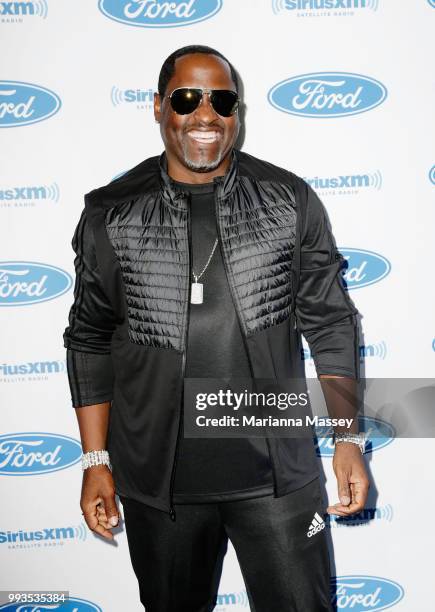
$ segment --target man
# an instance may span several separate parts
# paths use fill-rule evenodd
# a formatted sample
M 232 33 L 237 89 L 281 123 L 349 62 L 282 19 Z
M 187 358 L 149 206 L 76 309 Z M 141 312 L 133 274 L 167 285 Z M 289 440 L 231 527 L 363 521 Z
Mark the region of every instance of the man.
M 183 378 L 194 377 L 304 378 L 300 339 L 302 331 L 310 345 L 330 413 L 340 414 L 343 391 L 352 392 L 359 377 L 357 312 L 340 283 L 341 256 L 337 253 L 322 204 L 308 185 L 297 175 L 234 149 L 239 130 L 237 74 L 231 64 L 218 51 L 199 45 L 176 50 L 162 65 L 154 109 L 166 151 L 159 157 L 149 158 L 112 183 L 85 195 L 85 207 L 73 238 L 76 272 L 75 298 L 64 337 L 72 399 L 80 426 L 84 474 L 80 505 L 89 528 L 109 539 L 119 516 L 114 493 L 122 501 L 131 562 L 138 580 L 141 601 L 148 612 L 205 612 L 214 608 L 228 537 L 236 548 L 252 611 L 330 611 L 329 562 L 324 529 L 309 531 L 313 517 L 323 513 L 318 464 L 312 438 L 266 438 L 198 439 L 183 436 Z M 343 516 L 362 510 L 369 485 L 357 437 L 346 437 L 337 430 L 334 463 L 340 502 L 327 511 Z M 336 390 L 327 376 L 343 386 Z M 350 432 L 358 433 L 357 419 Z

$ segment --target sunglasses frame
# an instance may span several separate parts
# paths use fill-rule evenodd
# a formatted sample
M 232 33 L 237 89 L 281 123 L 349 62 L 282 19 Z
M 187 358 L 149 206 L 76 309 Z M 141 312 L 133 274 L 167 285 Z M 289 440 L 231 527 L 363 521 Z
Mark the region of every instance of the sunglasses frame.
M 185 87 L 179 87 L 174 89 L 170 94 L 164 97 L 171 100 L 171 107 L 174 112 L 182 116 L 183 114 L 178 112 L 173 108 L 172 103 L 172 97 L 175 92 L 181 90 L 195 90 L 201 92 L 201 98 L 197 106 L 189 113 L 183 113 L 187 115 L 195 112 L 202 103 L 204 94 L 208 94 L 210 99 L 210 103 L 214 111 L 221 117 L 228 118 L 232 116 L 238 112 L 240 102 L 240 98 L 237 92 L 232 90 L 224 89 L 217 89 L 183 86 Z M 233 92 L 236 96 L 236 105 L 234 110 L 229 116 L 220 115 L 214 107 L 211 100 L 211 94 L 214 92 L 218 92 L 220 91 Z

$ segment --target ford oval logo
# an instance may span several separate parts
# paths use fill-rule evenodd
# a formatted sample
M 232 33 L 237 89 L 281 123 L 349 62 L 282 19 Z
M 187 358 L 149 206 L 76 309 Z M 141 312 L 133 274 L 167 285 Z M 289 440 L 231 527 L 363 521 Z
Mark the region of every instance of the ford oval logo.
M 378 81 L 366 76 L 343 72 L 323 72 L 300 75 L 284 80 L 271 88 L 268 94 L 268 100 L 278 110 L 295 115 L 313 118 L 332 118 L 353 115 L 368 111 L 381 104 L 387 98 L 387 91 L 384 85 Z
M 62 269 L 46 264 L 30 262 L 9 262 L 0 262 L 0 306 L 22 306 L 50 300 L 60 296 L 70 289 L 72 285 L 72 277 Z
M 429 178 L 432 183 L 435 184 L 435 164 L 431 169 L 429 173 Z
M 116 21 L 133 26 L 157 28 L 176 27 L 193 24 L 209 18 L 216 14 L 222 8 L 222 0 L 177 0 L 173 1 L 153 0 L 99 0 L 99 9 L 106 16 Z
M 359 430 L 366 433 L 366 444 L 365 453 L 369 453 L 384 447 L 391 443 L 394 440 L 396 432 L 391 424 L 378 418 L 363 416 L 359 416 Z M 326 427 L 315 427 L 317 437 L 316 442 L 316 452 L 319 457 L 332 457 L 334 453 L 333 432 L 333 428 L 325 426 Z
M 0 127 L 6 128 L 26 125 L 38 122 L 47 119 L 57 113 L 61 106 L 61 101 L 58 95 L 52 91 L 41 86 L 23 82 L 2 80 L 0 83 Z
M 55 610 L 59 610 L 62 612 L 102 612 L 101 607 L 87 600 L 74 597 L 69 597 L 69 599 L 57 604 L 53 603 L 48 604 L 38 604 L 36 607 L 35 604 L 11 603 L 7 603 L 1 606 L 0 609 L 5 612 L 41 612 Z
M 388 275 L 391 270 L 391 264 L 385 257 L 377 253 L 370 251 L 351 248 L 340 248 L 339 250 L 348 263 L 347 268 L 343 267 L 341 271 L 347 286 L 348 290 L 364 287 L 378 282 Z
M 41 474 L 56 471 L 67 468 L 81 460 L 82 449 L 80 442 L 70 437 L 48 433 L 35 432 L 0 434 L 0 474 L 18 476 Z
M 388 579 L 375 576 L 353 575 L 339 576 L 332 578 L 331 583 L 333 595 L 332 600 L 337 610 L 350 610 L 353 612 L 374 612 L 387 609 L 396 604 L 404 597 L 404 590 L 402 586 L 396 582 Z

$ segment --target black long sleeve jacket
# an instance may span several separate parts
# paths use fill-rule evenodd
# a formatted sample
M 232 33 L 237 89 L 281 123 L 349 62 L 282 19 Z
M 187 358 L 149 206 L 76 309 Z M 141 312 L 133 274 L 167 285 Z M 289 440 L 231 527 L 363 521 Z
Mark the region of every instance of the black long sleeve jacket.
M 190 294 L 190 233 L 188 196 L 174 187 L 166 171 L 165 153 L 148 159 L 108 185 L 87 193 L 83 210 L 72 241 L 76 273 L 74 298 L 64 336 L 72 404 L 76 407 L 112 401 L 107 444 L 117 493 L 166 511 L 175 519 L 172 497 L 177 441 L 179 436 Z M 337 250 L 323 204 L 309 185 L 295 174 L 234 149 L 231 164 L 225 176 L 214 179 L 217 226 L 227 277 L 254 378 L 305 378 L 301 349 L 301 332 L 306 337 L 318 374 L 329 374 L 359 378 L 358 312 L 342 285 L 341 270 L 344 259 Z M 276 497 L 306 484 L 320 472 L 312 439 L 267 437 Z

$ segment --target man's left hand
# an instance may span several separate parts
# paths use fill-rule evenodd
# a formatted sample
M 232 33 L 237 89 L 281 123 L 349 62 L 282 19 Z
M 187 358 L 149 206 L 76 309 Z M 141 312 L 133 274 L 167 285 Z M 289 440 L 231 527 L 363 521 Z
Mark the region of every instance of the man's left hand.
M 340 502 L 327 508 L 327 513 L 342 516 L 347 516 L 359 512 L 363 510 L 367 499 L 369 486 L 370 486 L 362 454 L 359 448 L 356 444 L 349 442 L 338 442 L 335 447 L 333 462 L 333 468 L 337 479 L 338 493 Z

